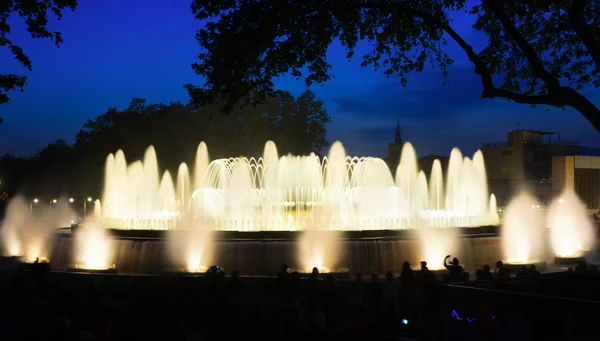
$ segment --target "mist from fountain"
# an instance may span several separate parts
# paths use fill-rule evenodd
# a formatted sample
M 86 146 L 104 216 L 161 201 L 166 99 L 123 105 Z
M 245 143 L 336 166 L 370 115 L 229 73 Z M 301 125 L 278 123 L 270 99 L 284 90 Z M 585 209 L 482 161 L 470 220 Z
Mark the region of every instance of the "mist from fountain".
M 453 149 L 449 160 L 447 181 L 444 181 L 440 161 L 434 163 L 429 181 L 418 167 L 416 154 L 410 142 L 405 144 L 394 176 L 382 159 L 369 157 L 349 157 L 339 141 L 333 144 L 327 157 L 321 158 L 312 153 L 306 156 L 279 156 L 275 143 L 268 141 L 261 158 L 233 158 L 210 161 L 206 145 L 202 142 L 198 147 L 195 166 L 192 172 L 182 163 L 174 180 L 167 170 L 160 178 L 155 150 L 150 146 L 141 160 L 128 165 L 122 151 L 109 155 L 106 162 L 105 189 L 102 202 L 101 221 L 104 226 L 123 229 L 149 229 L 166 230 L 183 228 L 184 215 L 191 215 L 194 220 L 215 230 L 246 231 L 288 231 L 301 230 L 306 226 L 319 230 L 395 230 L 421 227 L 466 227 L 498 224 L 498 217 L 488 192 L 483 155 L 478 151 L 471 160 L 463 156 L 458 149 Z
M 594 229 L 586 211 L 586 207 L 578 197 L 573 190 L 565 190 L 560 196 L 554 199 L 549 208 L 548 213 L 548 226 L 550 229 L 550 239 L 552 248 L 555 255 L 562 258 L 574 258 L 583 256 L 591 248 L 594 241 Z
M 521 193 L 517 197 L 513 198 L 507 207 L 501 231 L 503 250 L 505 259 L 507 263 L 518 264 L 526 264 L 542 260 L 544 259 L 544 252 L 547 239 L 544 226 L 545 221 L 543 212 L 541 211 L 539 202 L 533 197 L 526 193 Z
M 191 219 L 191 214 L 182 220 L 181 230 L 173 232 L 167 235 L 168 241 L 168 249 L 171 263 L 175 265 L 178 271 L 193 273 L 204 273 L 211 266 L 214 250 L 213 235 L 212 230 L 210 225 L 200 223 Z
M 433 270 L 439 270 L 444 269 L 444 257 L 449 254 L 452 255 L 458 251 L 456 248 L 458 244 L 458 235 L 456 229 L 440 229 L 428 227 L 418 229 L 418 231 L 422 248 L 421 255 L 421 259 L 427 262 L 428 269 Z
M 2 224 L 0 228 L 0 239 L 2 243 L 3 251 L 3 255 L 8 256 L 23 256 L 25 261 L 32 262 L 38 259 L 48 259 L 51 248 L 52 238 L 49 238 L 53 231 L 71 221 L 74 215 L 66 199 L 62 198 L 51 206 L 43 207 L 34 206 L 33 200 L 29 202 L 21 196 L 15 196 L 8 204 Z
M 98 270 L 104 270 L 112 267 L 112 241 L 105 228 L 93 221 L 89 221 L 79 227 L 74 235 L 74 255 L 75 267 L 79 269 Z

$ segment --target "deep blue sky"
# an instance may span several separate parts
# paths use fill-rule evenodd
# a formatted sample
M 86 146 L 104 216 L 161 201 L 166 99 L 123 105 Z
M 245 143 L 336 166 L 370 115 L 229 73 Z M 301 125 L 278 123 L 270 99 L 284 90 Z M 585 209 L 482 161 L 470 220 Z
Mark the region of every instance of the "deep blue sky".
M 30 155 L 59 137 L 72 143 L 74 135 L 85 121 L 105 112 L 110 107 L 124 108 L 134 96 L 145 97 L 150 103 L 189 100 L 182 86 L 187 83 L 202 84 L 201 79 L 192 72 L 191 65 L 201 51 L 193 36 L 202 23 L 195 21 L 189 9 L 189 0 L 158 0 L 141 3 L 130 1 L 105 0 L 100 1 L 82 1 L 76 12 L 67 12 L 61 22 L 50 21 L 50 29 L 63 32 L 64 43 L 58 50 L 50 41 L 34 40 L 27 35 L 23 25 L 16 17 L 10 18 L 13 32 L 9 37 L 22 46 L 33 62 L 33 72 L 29 72 L 13 60 L 7 49 L 0 50 L 0 72 L 26 74 L 29 78 L 25 93 L 10 92 L 11 102 L 0 107 L 0 115 L 6 120 L 0 127 L 0 155 L 7 153 L 22 156 Z M 440 71 L 431 70 L 411 75 L 407 89 L 402 87 L 398 78 L 388 78 L 369 68 L 361 70 L 359 57 L 349 63 L 340 44 L 333 44 L 327 56 L 333 65 L 334 81 L 312 88 L 323 101 L 332 117 L 328 137 L 329 141 L 341 140 L 352 155 L 384 156 L 398 118 L 402 126 L 404 139 L 413 142 L 419 155 L 448 154 L 452 146 L 458 146 L 466 152 L 473 152 L 483 142 L 503 141 L 507 131 L 519 128 L 558 131 L 566 140 L 578 140 L 589 146 L 600 146 L 600 135 L 576 111 L 552 109 L 549 113 L 542 107 L 536 109 L 499 100 L 480 100 L 481 84 L 461 51 L 452 46 L 450 52 L 456 61 L 451 70 L 449 86 L 443 87 Z M 470 29 L 469 18 L 460 17 L 456 29 L 478 48 L 485 39 Z M 303 82 L 285 78 L 278 81 L 278 87 L 299 94 L 305 87 Z M 586 91 L 600 105 L 600 90 Z M 367 46 L 362 44 L 358 52 L 366 50 Z

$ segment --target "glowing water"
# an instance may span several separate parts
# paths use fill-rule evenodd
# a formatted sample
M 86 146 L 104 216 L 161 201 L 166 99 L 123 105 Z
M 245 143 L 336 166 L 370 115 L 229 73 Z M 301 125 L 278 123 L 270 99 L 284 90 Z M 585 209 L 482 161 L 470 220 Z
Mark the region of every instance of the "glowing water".
M 78 227 L 74 237 L 75 238 L 74 253 L 76 263 L 80 268 L 91 269 L 106 269 L 111 267 L 111 257 L 112 253 L 111 244 L 111 240 L 105 229 L 92 222 L 79 227 Z
M 183 221 L 182 226 L 183 231 L 168 234 L 168 243 L 171 261 L 180 269 L 189 272 L 205 272 L 211 264 L 213 252 L 214 251 L 210 249 L 214 246 L 212 236 L 212 232 L 210 226 L 206 225 L 198 225 L 193 220 L 188 218 Z
M 527 263 L 533 261 L 542 259 L 543 255 L 543 249 L 546 238 L 544 229 L 544 217 L 543 213 L 539 208 L 539 204 L 536 199 L 527 194 L 523 193 L 512 199 L 507 207 L 501 232 L 503 245 L 504 256 L 507 261 L 511 263 Z
M 430 270 L 439 270 L 444 268 L 444 257 L 449 254 L 451 255 L 456 253 L 457 237 L 456 230 L 450 229 L 422 228 L 424 229 L 419 229 L 419 234 L 422 246 L 421 259 L 427 262 L 427 265 Z
M 310 273 L 315 266 L 321 273 L 335 271 L 340 253 L 339 245 L 340 231 L 321 231 L 311 228 L 306 228 L 302 234 L 299 241 L 300 253 L 300 262 L 303 271 Z
M 33 261 L 37 258 L 49 258 L 49 253 L 51 248 L 49 234 L 58 227 L 64 226 L 72 219 L 73 214 L 66 200 L 60 198 L 55 205 L 38 207 L 38 205 L 33 206 L 33 202 L 29 202 L 20 196 L 17 196 L 9 202 L 2 225 L 0 229 L 0 238 L 2 242 L 3 250 L 3 255 L 10 256 L 24 256 L 27 261 Z
M 557 257 L 577 257 L 582 255 L 590 249 L 595 238 L 592 224 L 588 217 L 585 206 L 573 191 L 567 190 L 558 197 L 550 205 L 548 213 L 548 226 L 550 229 L 552 249 Z
M 185 228 L 183 221 L 191 218 L 195 225 L 211 226 L 214 230 L 255 231 L 284 230 L 303 230 L 305 226 L 320 230 L 363 230 L 404 229 L 420 227 L 465 227 L 497 224 L 498 218 L 488 195 L 484 161 L 481 152 L 476 153 L 472 160 L 463 156 L 458 149 L 452 150 L 448 170 L 448 181 L 443 182 L 440 162 L 434 163 L 430 180 L 418 169 L 416 153 L 408 142 L 404 146 L 400 163 L 394 176 L 382 159 L 367 157 L 348 157 L 339 141 L 333 144 L 327 157 L 321 159 L 313 153 L 307 156 L 279 156 L 274 142 L 267 142 L 261 158 L 232 158 L 209 161 L 208 150 L 203 142 L 198 147 L 194 171 L 190 173 L 185 163 L 180 166 L 175 181 L 167 171 L 160 177 L 154 149 L 149 147 L 143 159 L 128 166 L 123 151 L 109 155 L 106 163 L 105 190 L 100 214 L 104 226 L 123 229 L 170 229 Z

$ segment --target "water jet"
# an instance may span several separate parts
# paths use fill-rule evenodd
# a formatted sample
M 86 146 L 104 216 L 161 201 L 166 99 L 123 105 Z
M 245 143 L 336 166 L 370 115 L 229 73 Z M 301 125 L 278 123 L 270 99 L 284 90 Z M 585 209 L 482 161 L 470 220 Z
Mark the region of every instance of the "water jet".
M 565 190 L 560 196 L 554 199 L 549 208 L 548 215 L 548 226 L 550 233 L 550 238 L 552 249 L 554 253 L 554 260 L 555 264 L 564 265 L 575 264 L 583 260 L 595 241 L 593 226 L 587 214 L 586 207 L 572 190 Z
M 506 209 L 504 220 L 501 230 L 504 258 L 503 262 L 504 266 L 512 272 L 517 271 L 524 265 L 529 268 L 532 265 L 541 270 L 546 268 L 545 255 L 546 242 L 547 238 L 544 227 L 544 215 L 537 200 L 533 197 L 523 192 L 511 200 Z

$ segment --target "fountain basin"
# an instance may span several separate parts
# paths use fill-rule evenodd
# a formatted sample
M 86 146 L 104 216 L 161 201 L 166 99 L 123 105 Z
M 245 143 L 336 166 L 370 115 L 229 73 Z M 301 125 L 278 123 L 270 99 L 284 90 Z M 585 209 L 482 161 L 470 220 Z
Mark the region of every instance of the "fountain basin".
M 517 273 L 521 268 L 522 266 L 526 266 L 529 271 L 530 265 L 535 265 L 537 271 L 545 271 L 547 268 L 547 264 L 545 261 L 537 260 L 528 260 L 524 262 L 506 261 L 503 260 L 503 266 L 513 274 Z
M 444 267 L 438 268 L 430 268 L 428 267 L 429 272 L 434 275 L 437 279 L 442 279 L 444 275 L 448 274 L 448 270 Z M 413 265 L 415 266 L 411 266 L 411 268 L 415 273 L 415 275 L 421 270 L 420 265 Z
M 20 263 L 22 261 L 23 257 L 24 256 L 17 255 L 13 255 L 15 256 L 1 256 L 0 259 L 0 264 L 4 265 L 8 265 Z
M 569 266 L 576 265 L 580 262 L 585 262 L 586 260 L 584 256 L 582 255 L 576 255 L 572 256 L 555 256 L 554 259 L 554 264 L 556 265 Z
M 344 278 L 349 276 L 350 270 L 349 268 L 342 267 L 330 268 L 322 266 L 324 267 L 316 267 L 319 271 L 319 275 L 333 275 L 339 278 Z M 288 273 L 296 272 L 299 274 L 304 276 L 312 274 L 312 268 L 298 268 L 300 269 L 289 268 Z
M 166 267 L 161 270 L 161 274 L 165 275 L 182 276 L 201 276 L 205 275 L 209 268 L 205 266 L 200 266 L 194 269 L 190 269 L 183 267 L 179 268 L 175 267 Z
M 305 267 L 299 257 L 299 242 L 300 232 L 292 233 L 282 236 L 275 232 L 271 233 L 244 234 L 248 238 L 238 238 L 239 234 L 233 233 L 230 239 L 229 233 L 222 234 L 215 231 L 215 239 L 211 247 L 215 251 L 211 256 L 212 262 L 221 266 L 228 271 L 238 270 L 243 275 L 274 276 L 282 263 L 288 264 L 290 268 L 299 269 Z M 345 234 L 339 241 L 339 258 L 335 263 L 347 268 L 353 273 L 370 274 L 383 274 L 387 271 L 400 274 L 404 260 L 417 265 L 424 257 L 420 238 L 407 234 L 392 235 L 383 230 L 380 238 L 374 233 L 364 237 L 350 237 Z M 108 258 L 115 264 L 120 274 L 148 274 L 175 273 L 167 269 L 185 268 L 185 264 L 173 264 L 169 262 L 168 233 L 174 233 L 178 231 L 167 231 L 163 238 L 140 237 L 136 232 L 129 236 L 124 233 L 138 231 L 121 231 L 120 237 L 114 237 L 112 251 Z M 501 247 L 500 238 L 494 234 L 473 234 L 463 235 L 457 238 L 456 254 L 466 270 L 471 272 L 485 264 L 493 264 L 501 258 Z M 49 257 L 55 270 L 65 270 L 75 257 L 73 248 L 75 238 L 69 233 L 56 233 L 54 237 L 52 253 Z
M 117 267 L 113 264 L 109 265 L 89 266 L 82 264 L 72 263 L 67 266 L 66 272 L 71 272 L 79 273 L 98 274 L 117 274 Z

